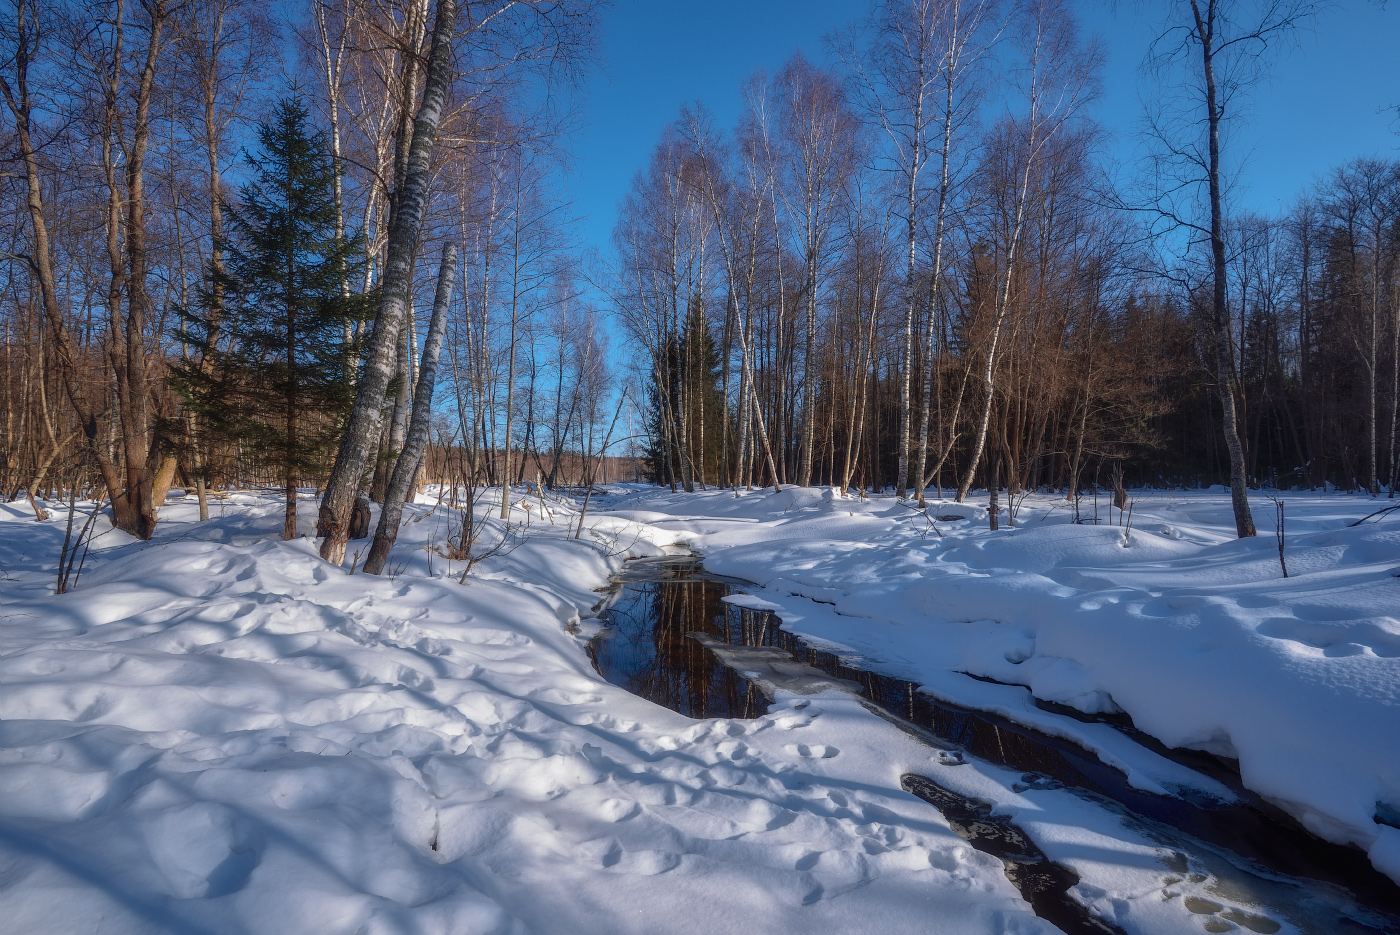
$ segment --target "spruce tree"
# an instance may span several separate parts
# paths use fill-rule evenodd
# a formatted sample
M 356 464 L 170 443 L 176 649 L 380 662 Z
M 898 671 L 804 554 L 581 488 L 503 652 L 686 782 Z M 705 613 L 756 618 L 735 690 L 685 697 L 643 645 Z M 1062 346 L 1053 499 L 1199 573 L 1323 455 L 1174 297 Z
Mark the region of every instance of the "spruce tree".
M 324 474 L 352 402 L 357 350 L 347 345 L 348 326 L 370 308 L 365 296 L 349 295 L 344 284 L 357 276 L 362 265 L 359 237 L 337 237 L 333 161 L 325 138 L 310 125 L 307 109 L 293 97 L 278 103 L 270 120 L 258 128 L 260 154 L 245 157 L 254 177 L 241 190 L 238 204 L 225 207 L 228 222 L 224 271 L 210 271 L 198 311 L 184 314 L 186 342 L 195 346 L 195 357 L 174 369 L 174 383 L 199 418 L 207 441 L 223 439 L 274 464 L 287 494 L 283 539 L 296 537 L 296 483 L 301 477 Z
M 706 318 L 704 302 L 694 295 L 687 304 L 686 316 L 680 331 L 672 331 L 654 365 L 648 387 L 650 438 L 646 456 L 653 481 L 659 484 L 683 485 L 688 467 L 694 474 L 690 485 L 718 480 L 722 458 L 723 418 L 724 410 L 720 354 Z

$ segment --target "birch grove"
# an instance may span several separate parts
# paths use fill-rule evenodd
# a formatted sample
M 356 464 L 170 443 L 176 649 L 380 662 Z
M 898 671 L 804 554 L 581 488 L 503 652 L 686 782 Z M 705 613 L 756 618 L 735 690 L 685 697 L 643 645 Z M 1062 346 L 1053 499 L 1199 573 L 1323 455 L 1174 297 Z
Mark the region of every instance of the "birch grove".
M 574 93 L 596 59 L 597 5 L 591 0 L 310 0 L 285 13 L 264 0 L 10 0 L 0 20 L 0 112 L 5 140 L 0 291 L 0 492 L 47 520 L 46 500 L 72 494 L 96 499 L 125 533 L 149 538 L 169 490 L 189 490 L 205 519 L 229 490 L 274 487 L 287 502 L 284 536 L 315 535 L 328 562 L 356 564 L 377 502 L 381 517 L 369 572 L 385 571 L 398 503 L 428 491 L 455 509 L 490 502 L 488 519 L 465 521 L 450 550 L 467 557 L 489 537 L 507 549 L 522 509 L 551 490 L 626 480 L 694 491 L 828 485 L 844 496 L 892 496 L 936 519 L 940 500 L 985 496 L 1011 508 L 1027 490 L 1056 491 L 1075 512 L 1103 486 L 1231 484 L 1239 535 L 1253 534 L 1249 491 L 1262 486 L 1359 489 L 1391 497 L 1400 469 L 1400 167 L 1373 155 L 1328 168 L 1276 216 L 1241 212 L 1226 196 L 1243 169 L 1229 135 L 1240 95 L 1269 68 L 1271 43 L 1308 20 L 1311 5 L 1191 0 L 1162 6 L 1159 41 L 1147 52 L 1149 162 L 1134 178 L 1110 172 L 1094 108 L 1102 56 L 1068 5 L 1054 0 L 876 0 L 826 45 L 744 81 L 735 125 L 721 126 L 702 100 L 679 107 L 621 199 L 610 244 L 581 244 L 565 189 Z M 336 337 L 308 355 L 289 311 L 283 345 L 254 341 L 232 262 L 260 128 L 286 100 L 307 113 L 307 134 L 331 168 L 320 252 L 338 263 L 315 334 Z M 276 382 L 310 361 L 326 362 L 304 388 Z M 258 403 L 281 386 L 277 425 Z

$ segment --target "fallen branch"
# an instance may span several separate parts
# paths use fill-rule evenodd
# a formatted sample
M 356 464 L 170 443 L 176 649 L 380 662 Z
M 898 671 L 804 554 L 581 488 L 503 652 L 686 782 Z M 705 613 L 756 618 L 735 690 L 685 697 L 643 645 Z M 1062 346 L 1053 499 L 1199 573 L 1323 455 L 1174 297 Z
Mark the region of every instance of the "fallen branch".
M 1376 511 L 1352 523 L 1349 528 L 1360 526 L 1368 520 L 1374 518 L 1382 518 L 1387 515 L 1400 509 L 1400 504 L 1395 504 Z

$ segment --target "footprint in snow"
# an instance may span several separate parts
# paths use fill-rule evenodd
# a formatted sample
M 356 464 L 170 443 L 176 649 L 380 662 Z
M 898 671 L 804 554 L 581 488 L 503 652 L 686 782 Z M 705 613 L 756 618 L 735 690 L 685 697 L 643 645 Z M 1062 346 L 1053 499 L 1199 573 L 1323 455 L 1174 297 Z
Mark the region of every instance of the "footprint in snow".
M 717 745 L 716 751 L 722 758 L 735 761 L 743 760 L 749 756 L 749 751 L 747 745 L 741 742 L 733 741 L 726 741 Z
M 627 851 L 617 842 L 613 840 L 602 854 L 599 863 L 602 868 L 622 873 L 646 876 L 657 875 L 673 869 L 681 863 L 680 855 L 673 852 L 652 850 Z
M 598 807 L 599 814 L 605 819 L 612 822 L 621 822 L 636 816 L 640 811 L 640 806 L 637 802 L 616 798 L 607 798 Z
M 532 700 L 565 705 L 576 705 L 592 703 L 602 700 L 600 695 L 594 693 L 574 692 L 554 687 L 530 693 Z
M 1400 656 L 1400 636 L 1371 620 L 1345 620 L 1314 622 L 1298 619 L 1280 617 L 1266 620 L 1255 631 L 1261 635 L 1322 651 L 1324 656 L 1337 657 L 1363 654 L 1368 650 L 1378 657 L 1389 658 Z
M 1281 930 L 1281 925 L 1270 918 L 1233 907 L 1227 908 L 1216 901 L 1198 896 L 1186 896 L 1183 900 L 1183 905 L 1190 913 L 1207 917 L 1203 923 L 1204 932 L 1223 933 L 1237 930 L 1237 926 L 1258 935 L 1273 935 Z M 1170 901 L 1180 894 L 1170 887 L 1183 882 L 1183 878 L 1175 875 L 1164 878 L 1163 898 Z M 1192 873 L 1185 878 L 1187 882 L 1200 883 L 1206 880 L 1205 875 Z
M 802 757 L 811 758 L 832 758 L 839 754 L 839 749 L 833 746 L 825 745 L 816 745 L 799 744 L 795 745 L 789 745 L 785 748 L 790 752 Z
M 490 628 L 478 628 L 454 637 L 462 642 L 479 646 L 489 646 L 518 647 L 530 644 L 532 640 L 524 635 L 509 631 Z

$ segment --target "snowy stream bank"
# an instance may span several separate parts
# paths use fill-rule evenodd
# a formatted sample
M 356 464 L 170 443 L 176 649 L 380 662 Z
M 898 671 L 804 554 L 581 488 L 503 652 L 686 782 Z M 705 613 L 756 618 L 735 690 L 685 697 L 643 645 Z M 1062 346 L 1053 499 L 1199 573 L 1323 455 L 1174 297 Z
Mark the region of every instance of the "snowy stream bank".
M 150 544 L 103 532 L 74 593 L 51 593 L 65 513 L 44 524 L 9 504 L 0 512 L 0 932 L 403 933 L 939 932 L 943 935 L 1052 932 L 1009 883 L 1000 861 L 972 849 L 936 809 L 901 787 L 905 775 L 930 775 L 1013 820 L 1042 851 L 1080 876 L 1076 899 L 1130 934 L 1230 929 L 1232 911 L 1269 917 L 1284 932 L 1312 932 L 1306 921 L 1250 908 L 1253 894 L 1222 893 L 1217 875 L 1065 789 L 1027 787 L 1022 771 L 945 758 L 844 691 L 780 692 L 743 718 L 690 719 L 608 683 L 592 666 L 586 646 L 599 593 L 624 560 L 692 547 L 713 571 L 755 582 L 751 599 L 818 644 L 918 682 L 926 692 L 1021 721 L 1043 716 L 1145 792 L 1181 790 L 1180 763 L 1117 746 L 1117 731 L 1037 709 L 1029 693 L 1085 711 L 1123 710 L 1162 743 L 1238 754 L 1243 782 L 1330 839 L 1354 842 L 1394 876 L 1392 828 L 1374 822 L 1378 803 L 1400 803 L 1400 745 L 1375 740 L 1394 735 L 1400 630 L 1393 619 L 1397 546 L 1390 527 L 1346 531 L 1365 503 L 1335 497 L 1296 507 L 1297 577 L 1281 585 L 1270 571 L 1269 542 L 1233 544 L 1222 531 L 1222 496 L 1140 502 L 1130 550 L 1107 528 L 1067 526 L 1050 502 L 1022 507 L 1035 525 L 992 536 L 972 520 L 936 541 L 889 501 L 842 501 L 823 491 L 688 495 L 639 490 L 606 498 L 581 540 L 570 539 L 570 502 L 516 504 L 514 521 L 532 524 L 523 545 L 482 564 L 464 587 L 431 549 L 460 524 L 454 510 L 430 501 L 409 506 L 387 578 L 351 576 L 318 560 L 311 539 L 279 542 L 280 503 L 247 493 L 222 501 L 218 518 L 200 524 L 190 503 L 168 503 Z
M 1109 812 L 1100 823 L 1111 828 L 1117 815 L 1128 837 L 1156 842 L 1164 865 L 1179 874 L 1162 888 L 1165 895 L 1194 875 L 1196 885 L 1181 901 L 1208 926 L 1241 925 L 1245 931 L 1276 932 L 1283 926 L 1270 916 L 1289 919 L 1302 931 L 1334 931 L 1340 918 L 1345 930 L 1382 932 L 1400 929 L 1400 890 L 1370 867 L 1359 851 L 1321 841 L 1246 790 L 1214 758 L 1155 748 L 1187 762 L 1176 769 L 1174 795 L 1136 790 L 1120 772 L 1074 742 L 927 696 L 915 684 L 845 663 L 839 655 L 808 646 L 734 582 L 703 572 L 694 560 L 668 559 L 630 564 L 589 652 L 598 668 L 611 681 L 660 704 L 692 716 L 750 717 L 770 700 L 841 691 L 867 699 L 866 707 L 928 743 L 939 767 L 902 777 L 903 787 L 930 802 L 972 845 L 1002 859 L 1012 880 L 1040 915 L 1073 935 L 1123 930 L 1086 910 L 1100 881 L 1081 879 L 1069 868 L 1052 863 L 1003 806 L 1010 802 L 1023 807 L 1025 793 L 1065 789 Z M 975 765 L 1015 771 L 1020 777 L 1001 793 L 1002 807 L 961 792 L 956 766 Z M 1136 732 L 1118 739 L 1124 747 L 1151 740 Z M 1215 780 L 1191 766 L 1214 766 Z M 1140 749 L 1137 760 L 1150 761 L 1154 752 Z
M 196 522 L 192 503 L 167 505 L 156 541 L 142 544 L 105 532 L 76 591 L 55 597 L 51 586 L 65 517 L 41 525 L 12 505 L 0 510 L 0 928 L 3 933 L 303 933 L 470 935 L 475 933 L 926 932 L 932 918 L 945 933 L 1050 933 L 1006 880 L 998 861 L 972 850 L 929 806 L 899 788 L 899 776 L 925 755 L 914 747 L 871 746 L 862 711 L 837 699 L 798 710 L 783 704 L 755 719 L 694 721 L 636 698 L 597 676 L 579 640 L 569 632 L 625 555 L 659 554 L 667 533 L 624 542 L 567 539 L 568 504 L 554 504 L 555 525 L 536 516 L 525 545 L 488 563 L 464 588 L 422 547 L 445 536 L 456 519 L 429 504 L 413 505 L 392 562 L 395 578 L 352 577 L 316 559 L 312 540 L 277 541 L 281 510 L 276 500 L 238 494 L 208 523 Z M 830 760 L 802 755 L 818 738 L 843 750 Z
M 1063 499 L 1035 495 L 1021 504 L 1018 527 L 989 532 L 980 506 L 935 504 L 934 509 L 967 517 L 932 530 L 924 519 L 891 499 L 843 499 L 830 490 L 791 490 L 733 495 L 637 491 L 618 504 L 614 516 L 677 534 L 704 556 L 708 570 L 755 583 L 753 595 L 797 633 L 853 658 L 871 659 L 885 672 L 915 681 L 928 693 L 1074 738 L 1146 791 L 1167 792 L 1181 784 L 1108 728 L 1053 715 L 1035 706 L 1037 698 L 1090 713 L 1126 711 L 1136 726 L 1169 747 L 1202 750 L 1237 760 L 1243 782 L 1327 840 L 1358 845 L 1391 879 L 1400 879 L 1400 828 L 1391 826 L 1400 798 L 1400 607 L 1400 520 L 1351 526 L 1378 505 L 1370 497 L 1307 493 L 1287 497 L 1289 577 L 1280 577 L 1277 548 L 1262 510 L 1260 538 L 1235 540 L 1225 492 L 1146 492 L 1136 499 L 1132 532 L 1116 525 L 1075 525 Z

